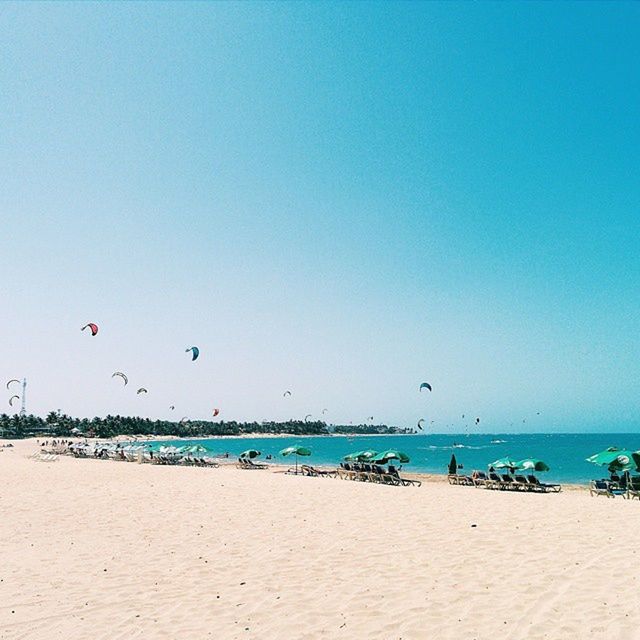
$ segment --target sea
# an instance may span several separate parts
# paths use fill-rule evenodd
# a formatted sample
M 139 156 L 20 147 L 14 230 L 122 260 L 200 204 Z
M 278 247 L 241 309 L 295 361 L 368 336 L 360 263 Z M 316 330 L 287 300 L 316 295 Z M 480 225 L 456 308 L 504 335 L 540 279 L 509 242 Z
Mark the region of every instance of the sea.
M 455 454 L 458 464 L 462 465 L 461 473 L 470 473 L 475 469 L 485 470 L 496 459 L 507 456 L 517 460 L 530 457 L 543 460 L 551 469 L 542 476 L 548 481 L 571 483 L 586 483 L 592 479 L 606 477 L 606 470 L 587 462 L 585 458 L 611 446 L 634 450 L 640 450 L 640 433 L 628 434 L 578 434 L 470 434 L 449 434 L 366 436 L 269 437 L 223 438 L 154 442 L 154 448 L 164 444 L 170 445 L 201 444 L 213 455 L 226 455 L 233 459 L 246 449 L 256 449 L 262 452 L 261 458 L 271 455 L 271 461 L 282 464 L 294 464 L 294 459 L 280 456 L 279 451 L 289 446 L 298 444 L 310 449 L 313 455 L 298 460 L 308 464 L 327 466 L 337 465 L 348 453 L 370 449 L 380 452 L 389 449 L 398 449 L 410 456 L 410 463 L 403 465 L 403 470 L 420 473 L 446 474 L 451 455 Z

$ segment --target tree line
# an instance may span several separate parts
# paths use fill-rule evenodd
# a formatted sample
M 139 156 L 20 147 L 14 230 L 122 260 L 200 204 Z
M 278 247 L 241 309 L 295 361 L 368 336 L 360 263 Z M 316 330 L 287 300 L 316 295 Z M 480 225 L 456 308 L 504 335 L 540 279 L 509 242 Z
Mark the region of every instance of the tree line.
M 148 436 L 176 436 L 186 438 L 192 438 L 210 436 L 239 436 L 245 434 L 262 434 L 327 435 L 332 433 L 343 434 L 394 434 L 413 433 L 412 429 L 381 425 L 328 425 L 322 421 L 314 421 L 292 420 L 281 422 L 270 421 L 266 422 L 209 421 L 193 420 L 179 422 L 118 415 L 92 418 L 76 418 L 57 412 L 51 412 L 44 418 L 33 415 L 0 415 L 0 438 L 11 438 L 16 439 L 37 436 L 60 437 L 96 437 L 106 439 L 122 435 L 127 436 L 141 435 Z

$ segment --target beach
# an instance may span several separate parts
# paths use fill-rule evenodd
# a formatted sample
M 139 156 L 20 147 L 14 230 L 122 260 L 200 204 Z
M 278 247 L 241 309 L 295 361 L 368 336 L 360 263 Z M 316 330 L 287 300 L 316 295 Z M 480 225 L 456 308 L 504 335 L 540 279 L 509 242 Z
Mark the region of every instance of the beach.
M 640 562 L 633 536 L 640 524 L 640 503 L 620 499 L 590 498 L 586 490 L 564 491 L 558 495 L 489 491 L 426 480 L 421 487 L 400 487 L 296 476 L 270 471 L 241 471 L 230 466 L 217 468 L 177 467 L 60 457 L 54 462 L 41 462 L 28 457 L 37 450 L 35 441 L 18 441 L 0 454 L 0 636 L 1 640 L 67 638 L 273 638 L 486 639 L 500 637 L 513 639 L 633 638 L 640 623 L 637 595 Z

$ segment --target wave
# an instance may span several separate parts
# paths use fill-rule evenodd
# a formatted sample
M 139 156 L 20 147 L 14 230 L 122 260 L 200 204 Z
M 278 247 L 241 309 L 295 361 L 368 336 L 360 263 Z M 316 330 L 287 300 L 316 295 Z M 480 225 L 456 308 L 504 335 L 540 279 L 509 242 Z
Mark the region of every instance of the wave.
M 457 444 L 440 446 L 432 445 L 426 447 L 418 447 L 419 450 L 445 450 L 460 449 L 479 450 L 491 448 L 491 445 L 471 445 Z

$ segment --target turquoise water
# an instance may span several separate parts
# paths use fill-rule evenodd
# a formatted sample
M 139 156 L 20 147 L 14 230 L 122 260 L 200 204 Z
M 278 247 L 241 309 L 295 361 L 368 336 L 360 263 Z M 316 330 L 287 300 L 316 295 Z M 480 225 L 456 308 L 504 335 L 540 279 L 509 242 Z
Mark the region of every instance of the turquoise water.
M 610 446 L 617 446 L 635 450 L 640 449 L 640 434 L 581 434 L 455 435 L 424 435 L 368 436 L 351 438 L 331 436 L 296 438 L 287 437 L 269 438 L 237 438 L 165 442 L 165 444 L 201 443 L 214 454 L 228 453 L 232 457 L 247 449 L 253 448 L 261 451 L 264 457 L 271 453 L 274 462 L 285 464 L 294 463 L 293 459 L 283 458 L 277 454 L 284 447 L 299 443 L 312 450 L 312 457 L 302 459 L 310 464 L 325 465 L 337 464 L 345 454 L 355 451 L 369 449 L 380 451 L 391 448 L 397 448 L 409 455 L 412 461 L 404 467 L 407 471 L 435 473 L 445 473 L 451 454 L 455 453 L 458 463 L 462 464 L 466 473 L 474 469 L 486 469 L 487 465 L 499 457 L 508 456 L 518 459 L 529 457 L 541 458 L 549 465 L 550 471 L 543 476 L 550 481 L 580 483 L 605 476 L 607 471 L 584 461 L 586 457 Z

